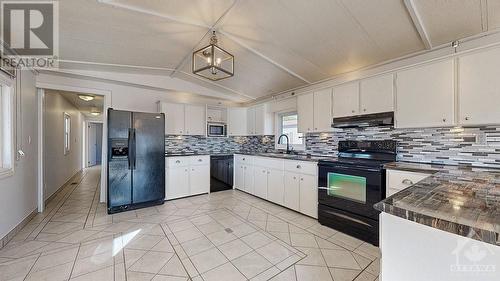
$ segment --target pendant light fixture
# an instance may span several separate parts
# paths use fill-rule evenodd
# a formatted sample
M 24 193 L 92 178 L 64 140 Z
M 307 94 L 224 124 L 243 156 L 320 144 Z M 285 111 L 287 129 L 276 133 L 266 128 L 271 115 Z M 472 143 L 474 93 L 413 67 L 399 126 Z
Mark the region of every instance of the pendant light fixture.
M 192 58 L 192 69 L 193 73 L 199 76 L 215 81 L 216 81 L 234 76 L 234 56 L 217 45 L 218 41 L 214 30 L 210 39 L 210 44 L 194 52 Z

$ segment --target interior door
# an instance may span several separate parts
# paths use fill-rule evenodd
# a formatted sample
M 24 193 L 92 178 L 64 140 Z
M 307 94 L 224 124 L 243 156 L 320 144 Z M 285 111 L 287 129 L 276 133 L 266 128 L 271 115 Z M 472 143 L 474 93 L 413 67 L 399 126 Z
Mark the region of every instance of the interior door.
M 160 114 L 144 113 L 133 113 L 133 147 L 132 149 L 134 158 L 132 166 L 133 168 L 133 203 L 139 203 L 159 200 L 165 198 L 165 145 L 164 122 L 164 115 Z
M 95 123 L 89 123 L 88 128 L 88 135 L 87 148 L 88 158 L 87 167 L 91 167 L 96 165 L 97 163 L 97 158 L 96 160 L 97 152 L 97 128 Z

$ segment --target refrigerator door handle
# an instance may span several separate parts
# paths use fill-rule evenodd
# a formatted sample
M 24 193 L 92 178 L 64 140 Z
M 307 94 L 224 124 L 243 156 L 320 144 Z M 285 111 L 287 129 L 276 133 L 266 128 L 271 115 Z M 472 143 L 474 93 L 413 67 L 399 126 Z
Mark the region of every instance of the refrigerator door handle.
M 133 157 L 132 162 L 133 162 L 132 166 L 132 170 L 135 170 L 136 168 L 136 129 L 132 129 L 132 135 L 133 143 L 132 141 L 133 151 Z
M 133 158 L 132 151 L 132 141 L 133 143 L 132 136 L 132 130 L 134 129 L 129 128 L 128 133 L 128 153 L 127 157 L 128 161 L 128 166 L 129 170 L 132 170 L 132 156 Z

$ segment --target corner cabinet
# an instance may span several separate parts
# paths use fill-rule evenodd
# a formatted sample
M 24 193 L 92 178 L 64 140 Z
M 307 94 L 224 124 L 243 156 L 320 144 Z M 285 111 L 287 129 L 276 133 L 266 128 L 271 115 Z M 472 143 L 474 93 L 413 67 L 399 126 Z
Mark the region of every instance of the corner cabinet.
M 305 161 L 297 161 L 258 156 L 238 155 L 234 155 L 234 188 L 238 189 L 264 199 L 312 217 L 317 218 L 318 191 L 317 186 L 317 163 Z
M 411 128 L 434 127 L 453 126 L 455 123 L 455 90 L 454 67 L 454 60 L 449 59 L 442 61 L 432 63 L 401 71 L 396 74 L 396 89 L 397 93 L 396 104 L 396 112 L 395 116 L 397 128 Z
M 496 124 L 500 123 L 500 81 L 498 74 L 500 71 L 500 47 L 483 52 L 470 54 L 459 58 L 458 68 L 459 70 L 459 118 L 458 123 L 464 125 L 479 125 Z
M 166 200 L 201 194 L 210 192 L 210 156 L 206 155 L 201 156 L 193 156 L 171 157 L 166 157 L 166 184 L 165 188 Z

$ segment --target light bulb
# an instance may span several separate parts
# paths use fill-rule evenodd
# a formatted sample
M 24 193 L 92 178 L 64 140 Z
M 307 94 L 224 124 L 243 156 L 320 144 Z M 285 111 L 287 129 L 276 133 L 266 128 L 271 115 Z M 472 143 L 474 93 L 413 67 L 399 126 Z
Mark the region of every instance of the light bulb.
M 216 61 L 216 65 L 219 66 L 220 66 L 221 62 L 221 58 L 217 58 Z
M 207 60 L 207 64 L 210 65 L 211 63 L 211 57 L 208 57 Z

